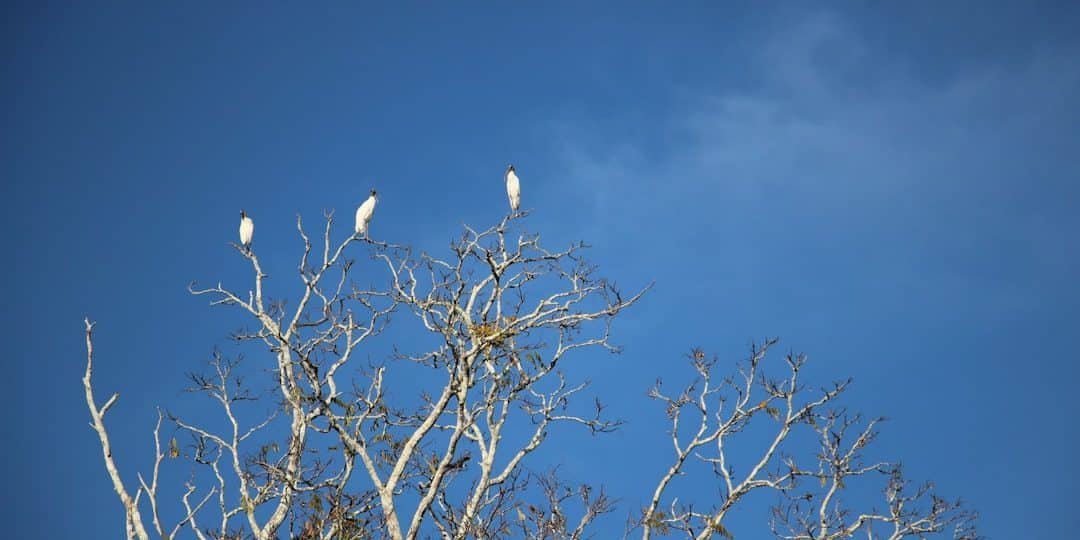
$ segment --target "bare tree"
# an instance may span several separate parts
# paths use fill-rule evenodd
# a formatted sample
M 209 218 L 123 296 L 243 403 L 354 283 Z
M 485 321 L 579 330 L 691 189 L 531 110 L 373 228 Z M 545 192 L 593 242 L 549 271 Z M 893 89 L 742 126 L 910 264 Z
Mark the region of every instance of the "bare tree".
M 773 491 L 782 499 L 772 510 L 771 531 L 778 538 L 789 540 L 830 540 L 854 537 L 857 533 L 870 539 L 925 538 L 929 533 L 950 532 L 956 540 L 977 540 L 974 524 L 975 515 L 963 509 L 961 503 L 938 497 L 929 483 L 912 490 L 897 464 L 864 459 L 863 453 L 876 436 L 881 417 L 867 421 L 857 414 L 852 415 L 833 405 L 851 382 L 849 378 L 817 391 L 807 390 L 799 378 L 807 357 L 790 354 L 784 358 L 788 374 L 780 380 L 767 377 L 762 367 L 774 339 L 753 348 L 747 364 L 737 366 L 736 375 L 718 381 L 713 377 L 717 360 L 696 349 L 689 356 L 697 377 L 677 393 L 664 392 L 660 379 L 648 395 L 664 404 L 672 424 L 670 434 L 675 456 L 669 468 L 661 475 L 647 507 L 631 525 L 640 529 L 643 539 L 675 533 L 698 540 L 719 536 L 734 539 L 724 520 L 752 491 Z M 698 506 L 674 496 L 673 480 L 690 470 L 705 468 L 720 484 L 718 499 Z M 882 507 L 871 505 L 863 512 L 844 507 L 838 495 L 856 480 L 872 480 L 874 475 L 884 479 Z M 734 446 L 758 443 L 753 460 L 739 465 L 746 473 L 738 475 L 729 453 Z M 799 429 L 809 430 L 818 442 L 817 451 L 808 458 L 795 456 L 813 448 L 800 448 L 789 441 Z M 766 434 L 743 442 L 736 438 L 753 423 Z
M 238 311 L 248 322 L 231 337 L 255 351 L 253 360 L 213 353 L 206 371 L 191 373 L 189 391 L 209 397 L 221 412 L 218 418 L 193 420 L 172 412 L 160 411 L 153 433 L 155 457 L 149 479 L 139 475 L 133 496 L 115 465 L 104 418 L 118 398 L 116 394 L 99 407 L 93 395 L 93 323 L 86 321 L 87 366 L 84 381 L 87 403 L 109 476 L 125 510 L 127 538 L 175 538 L 183 531 L 199 539 L 336 539 L 497 538 L 580 539 L 596 518 L 614 510 L 614 500 L 601 488 L 564 482 L 554 470 L 538 474 L 526 465 L 556 424 L 573 424 L 598 434 L 618 428 L 597 399 L 584 399 L 589 382 L 570 380 L 561 367 L 579 349 L 618 351 L 609 339 L 613 319 L 640 299 L 648 287 L 626 296 L 582 258 L 583 243 L 550 252 L 536 235 L 510 233 L 527 213 L 515 212 L 487 230 L 465 228 L 444 259 L 355 234 L 334 242 L 332 213 L 327 213 L 319 245 L 311 240 L 298 216 L 296 225 L 303 247 L 297 268 L 298 290 L 291 298 L 274 299 L 265 291 L 269 280 L 254 249 L 233 246 L 251 266 L 253 278 L 247 290 L 189 287 L 193 294 Z M 970 516 L 924 487 L 911 490 L 893 464 L 861 461 L 877 424 L 829 408 L 847 381 L 807 397 L 797 378 L 805 359 L 788 356 L 789 379 L 767 380 L 759 368 L 772 341 L 757 349 L 736 377 L 713 383 L 714 360 L 695 350 L 691 358 L 699 378 L 676 395 L 664 394 L 659 383 L 649 394 L 667 405 L 676 460 L 661 477 L 648 505 L 630 521 L 643 538 L 680 532 L 697 539 L 732 535 L 723 524 L 731 509 L 752 491 L 769 489 L 783 497 L 772 515 L 772 531 L 782 539 L 843 539 L 861 531 L 871 538 L 918 537 L 956 525 L 958 538 L 974 538 Z M 773 421 L 775 432 L 746 474 L 739 477 L 725 455 L 725 445 L 755 418 Z M 723 486 L 720 498 L 695 508 L 670 496 L 691 463 L 705 465 Z M 854 479 L 876 473 L 887 479 L 883 509 L 856 514 L 840 507 L 838 494 Z M 187 465 L 190 475 L 178 500 L 166 501 L 159 484 L 161 466 L 175 459 Z M 407 345 L 399 343 L 384 360 L 371 360 L 370 352 L 393 318 L 394 324 L 417 329 Z M 799 466 L 784 443 L 799 428 L 815 434 L 821 448 L 808 465 Z M 415 378 L 411 395 L 387 381 L 401 372 Z M 257 389 L 248 382 L 253 369 L 265 383 Z M 166 423 L 175 434 L 163 446 L 162 429 Z
M 106 466 L 128 515 L 129 537 L 148 538 L 138 503 L 147 499 L 157 537 L 170 538 L 187 525 L 197 538 L 277 538 L 286 525 L 292 537 L 413 539 L 428 529 L 450 539 L 498 537 L 510 528 L 508 516 L 532 484 L 543 490 L 554 489 L 556 477 L 527 475 L 522 462 L 542 445 L 553 423 L 573 423 L 598 433 L 613 430 L 619 422 L 605 418 L 598 400 L 585 409 L 574 403 L 588 383 L 570 383 L 559 367 L 577 349 L 595 348 L 618 351 L 609 341 L 610 324 L 619 313 L 636 302 L 646 290 L 625 296 L 581 257 L 582 243 L 557 251 L 546 250 L 535 235 L 511 235 L 508 228 L 526 214 L 514 213 L 486 231 L 467 228 L 444 259 L 356 235 L 333 242 L 333 214 L 327 214 L 320 247 L 313 244 L 298 217 L 297 229 L 304 246 L 297 272 L 302 286 L 294 307 L 263 294 L 267 278 L 255 250 L 234 246 L 251 264 L 255 280 L 246 294 L 222 286 L 190 289 L 194 295 L 210 297 L 212 306 L 233 306 L 249 317 L 250 329 L 234 333 L 236 341 L 260 343 L 271 359 L 273 398 L 250 391 L 236 370 L 239 361 L 214 355 L 211 374 L 191 374 L 192 388 L 218 402 L 228 427 L 217 431 L 171 414 L 161 414 L 154 435 L 158 450 L 151 482 L 141 480 L 134 496 L 129 495 L 114 464 L 103 419 L 116 397 L 98 409 L 92 396 L 92 324 L 87 320 L 88 361 L 85 382 L 88 405 L 105 454 Z M 158 470 L 164 458 L 181 456 L 175 437 L 166 452 L 160 446 L 161 419 L 167 419 L 192 442 L 186 455 L 209 483 L 197 503 L 189 500 L 197 490 L 193 480 L 183 498 L 184 519 L 167 533 L 159 519 Z M 387 361 L 347 370 L 366 341 L 382 333 L 394 313 L 409 313 L 432 339 L 427 347 L 401 348 Z M 389 397 L 383 380 L 394 363 L 409 363 L 433 373 L 434 391 L 398 401 Z M 364 250 L 370 255 L 369 272 L 382 268 L 383 286 L 359 287 L 351 276 L 358 266 L 349 254 Z M 611 509 L 608 498 L 583 486 L 580 499 L 586 509 L 573 537 L 598 515 Z M 236 410 L 246 402 L 262 402 L 275 401 L 264 418 L 250 424 Z M 532 426 L 521 441 L 508 436 L 508 425 Z M 287 436 L 274 439 L 278 422 Z M 206 512 L 209 500 L 216 500 L 216 512 Z M 564 501 L 547 496 L 551 509 Z M 214 516 L 210 527 L 202 514 Z

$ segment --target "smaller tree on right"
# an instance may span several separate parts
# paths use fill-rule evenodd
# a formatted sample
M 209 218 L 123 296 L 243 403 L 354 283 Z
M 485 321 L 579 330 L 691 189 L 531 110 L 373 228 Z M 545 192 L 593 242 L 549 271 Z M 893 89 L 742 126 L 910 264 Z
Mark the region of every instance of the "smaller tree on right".
M 799 379 L 807 357 L 790 353 L 784 359 L 788 371 L 783 378 L 772 378 L 762 369 L 767 351 L 777 342 L 774 338 L 752 348 L 748 361 L 737 365 L 735 374 L 718 381 L 714 372 L 718 360 L 695 348 L 689 356 L 696 375 L 691 383 L 675 392 L 667 391 L 659 379 L 648 396 L 663 403 L 671 423 L 670 437 L 674 452 L 673 460 L 658 482 L 648 505 L 630 526 L 641 530 L 642 538 L 675 535 L 701 540 L 717 536 L 731 540 L 735 537 L 724 520 L 752 492 L 773 491 L 780 501 L 772 507 L 769 526 L 777 538 L 788 540 L 829 540 L 855 537 L 892 540 L 951 536 L 955 540 L 978 540 L 976 513 L 966 509 L 961 502 L 937 496 L 932 483 L 914 484 L 904 478 L 900 464 L 865 457 L 883 418 L 867 419 L 837 406 L 837 399 L 851 383 L 851 378 L 817 390 L 808 388 Z M 711 470 L 719 486 L 719 498 L 702 505 L 679 495 L 674 479 L 702 469 Z M 748 443 L 755 448 L 752 459 L 745 460 Z M 857 497 L 841 497 L 857 484 Z M 735 434 L 753 432 L 744 440 L 734 441 Z M 858 508 L 849 507 L 850 498 L 858 498 Z

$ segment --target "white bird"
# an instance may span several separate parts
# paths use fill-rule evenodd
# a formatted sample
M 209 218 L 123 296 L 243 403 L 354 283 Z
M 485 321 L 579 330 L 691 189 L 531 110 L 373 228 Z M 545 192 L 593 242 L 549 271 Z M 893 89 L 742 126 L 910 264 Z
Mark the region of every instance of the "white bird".
M 239 233 L 241 244 L 245 249 L 249 249 L 253 238 L 254 226 L 252 219 L 246 215 L 245 211 L 243 209 L 240 214 L 241 219 L 239 229 Z
M 518 176 L 516 175 L 514 166 L 511 164 L 508 168 L 505 175 L 507 192 L 511 209 L 514 213 L 518 211 L 520 204 L 520 184 Z
M 359 235 L 361 234 L 366 235 L 369 223 L 373 216 L 377 200 L 377 195 L 376 190 L 372 189 L 367 200 L 358 207 L 356 214 L 355 233 Z

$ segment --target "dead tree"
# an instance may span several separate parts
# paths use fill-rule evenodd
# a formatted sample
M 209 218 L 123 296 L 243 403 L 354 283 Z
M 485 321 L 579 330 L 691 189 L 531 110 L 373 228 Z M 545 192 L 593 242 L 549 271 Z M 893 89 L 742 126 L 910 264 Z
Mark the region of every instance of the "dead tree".
M 327 214 L 320 247 L 313 243 L 297 218 L 303 250 L 297 269 L 300 283 L 291 308 L 283 299 L 272 301 L 263 290 L 268 278 L 254 249 L 234 247 L 252 265 L 253 281 L 246 293 L 225 287 L 191 288 L 192 295 L 210 297 L 212 306 L 235 307 L 248 318 L 250 329 L 235 332 L 234 340 L 258 344 L 258 359 L 271 375 L 272 394 L 253 393 L 240 379 L 237 361 L 214 354 L 211 373 L 191 375 L 192 388 L 218 402 L 227 429 L 215 430 L 173 414 L 161 413 L 154 434 L 157 452 L 150 481 L 140 480 L 133 496 L 124 484 L 113 460 L 104 419 L 116 396 L 98 408 L 92 390 L 92 322 L 86 325 L 88 360 L 84 382 L 89 410 L 104 453 L 106 467 L 127 514 L 127 538 L 172 538 L 185 529 L 201 540 L 235 538 L 273 539 L 283 534 L 303 539 L 374 538 L 410 539 L 435 534 L 447 539 L 494 538 L 530 523 L 547 538 L 578 538 L 591 520 L 612 508 L 609 498 L 587 486 L 576 491 L 583 513 L 575 526 L 551 522 L 552 512 L 566 513 L 557 477 L 532 475 L 524 468 L 527 457 L 542 445 L 553 423 L 575 423 L 595 432 L 611 431 L 618 423 L 603 416 L 599 400 L 585 410 L 577 399 L 588 384 L 569 382 L 559 367 L 578 349 L 618 350 L 608 341 L 612 320 L 641 297 L 644 289 L 626 297 L 582 258 L 583 243 L 555 252 L 542 247 L 538 236 L 509 232 L 525 213 L 515 213 L 482 232 L 467 227 L 445 258 L 413 253 L 410 249 L 355 235 L 333 242 L 333 214 Z M 359 351 L 384 330 L 392 317 L 413 321 L 431 339 L 400 347 L 387 361 L 358 366 Z M 166 458 L 190 460 L 193 475 L 180 502 L 159 501 L 158 470 Z M 390 397 L 384 381 L 403 362 L 424 370 L 435 382 L 432 392 Z M 543 492 L 548 514 L 517 519 L 530 493 Z M 365 281 L 383 280 L 382 286 L 360 287 L 353 278 L 356 253 L 369 255 Z M 251 422 L 236 411 L 243 403 L 271 401 L 268 415 Z M 165 504 L 180 505 L 183 518 L 166 531 L 158 510 Z M 182 452 L 176 437 L 162 450 L 160 431 L 165 419 L 189 442 Z M 506 435 L 510 425 L 530 426 L 528 435 L 516 441 Z M 149 509 L 154 529 L 147 531 L 142 514 Z
M 557 540 L 582 538 L 591 522 L 614 509 L 614 502 L 602 489 L 563 482 L 555 472 L 537 473 L 526 466 L 556 423 L 569 423 L 601 434 L 617 427 L 598 400 L 584 400 L 588 382 L 571 381 L 560 368 L 580 349 L 617 351 L 609 339 L 612 321 L 649 288 L 625 296 L 582 258 L 583 243 L 550 252 L 535 235 L 511 233 L 525 213 L 514 213 L 485 231 L 467 227 L 442 258 L 354 234 L 333 242 L 333 214 L 327 214 L 320 245 L 313 243 L 297 218 L 303 249 L 297 269 L 298 289 L 290 298 L 271 299 L 264 291 L 268 279 L 254 250 L 235 246 L 252 267 L 252 281 L 245 293 L 220 285 L 190 290 L 215 306 L 233 307 L 248 323 L 231 337 L 255 352 L 246 362 L 214 352 L 208 372 L 190 374 L 190 390 L 211 398 L 221 411 L 217 423 L 161 411 L 153 431 L 155 454 L 152 471 L 129 488 L 117 468 L 104 420 L 118 395 L 98 405 L 92 389 L 94 324 L 86 320 L 87 363 L 84 382 L 87 404 L 109 476 L 124 508 L 127 538 L 175 538 L 186 532 L 199 539 L 412 539 L 437 536 L 449 540 L 519 537 Z M 772 492 L 779 498 L 768 523 L 774 537 L 793 540 L 829 540 L 858 536 L 897 540 L 950 532 L 955 539 L 975 540 L 974 516 L 957 502 L 938 497 L 930 485 L 911 486 L 898 465 L 864 458 L 881 419 L 866 420 L 835 405 L 850 380 L 812 392 L 799 379 L 806 358 L 788 354 L 784 379 L 769 378 L 763 367 L 772 341 L 766 341 L 729 379 L 715 379 L 716 360 L 697 350 L 689 356 L 697 379 L 674 394 L 658 383 L 649 394 L 667 407 L 674 458 L 660 476 L 646 507 L 632 517 L 628 534 L 733 538 L 727 518 L 755 492 Z M 714 500 L 696 501 L 678 495 L 681 476 L 709 474 L 720 489 Z M 395 325 L 416 330 L 381 361 L 363 360 L 393 319 Z M 191 472 L 178 501 L 163 501 L 160 472 L 175 460 Z M 849 509 L 843 494 L 873 479 L 883 480 L 880 502 Z M 268 392 L 253 391 L 244 375 L 255 364 Z M 753 460 L 736 463 L 729 450 L 755 444 Z M 406 372 L 415 379 L 407 391 L 387 380 Z M 177 433 L 163 445 L 163 423 Z M 262 403 L 265 414 L 251 416 L 250 405 Z M 757 437 L 744 437 L 753 423 Z
M 695 349 L 689 357 L 697 376 L 692 383 L 675 393 L 665 392 L 660 379 L 648 395 L 664 404 L 671 426 L 670 437 L 675 457 L 669 467 L 662 473 L 648 504 L 631 524 L 631 530 L 640 528 L 642 539 L 675 534 L 697 540 L 719 537 L 734 538 L 724 521 L 752 491 L 774 491 L 782 500 L 771 510 L 771 534 L 783 540 L 834 540 L 858 536 L 873 539 L 925 538 L 934 533 L 950 533 L 955 540 L 976 540 L 975 514 L 964 509 L 960 502 L 938 497 L 929 483 L 914 488 L 903 478 L 899 464 L 865 459 L 864 453 L 875 437 L 882 418 L 868 420 L 837 407 L 835 403 L 851 382 L 850 378 L 814 392 L 799 380 L 807 357 L 790 354 L 783 359 L 788 374 L 779 380 L 768 377 L 762 368 L 774 339 L 752 349 L 748 362 L 739 366 L 735 375 L 718 381 L 714 373 L 718 361 Z M 712 475 L 720 486 L 718 499 L 696 503 L 677 495 L 676 479 L 691 472 Z M 880 502 L 858 510 L 843 506 L 839 495 L 853 483 L 883 479 Z M 817 443 L 817 449 L 795 446 L 790 439 L 801 430 L 810 432 Z M 748 444 L 753 445 L 751 461 L 736 463 L 729 457 L 733 447 L 745 452 Z M 767 435 L 743 440 L 738 437 L 752 424 Z

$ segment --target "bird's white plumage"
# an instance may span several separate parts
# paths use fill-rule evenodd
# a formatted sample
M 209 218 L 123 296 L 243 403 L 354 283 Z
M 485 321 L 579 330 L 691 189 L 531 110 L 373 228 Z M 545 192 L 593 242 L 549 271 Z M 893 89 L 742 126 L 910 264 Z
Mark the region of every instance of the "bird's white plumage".
M 377 201 L 376 194 L 373 192 L 366 201 L 359 206 L 356 213 L 355 230 L 356 234 L 366 234 L 371 219 L 372 219 Z
M 252 219 L 242 213 L 239 229 L 239 235 L 241 244 L 246 247 L 250 245 L 253 239 L 254 225 Z
M 511 210 L 515 212 L 518 211 L 520 204 L 520 182 L 518 177 L 515 172 L 514 168 L 511 166 L 506 173 L 506 186 Z

